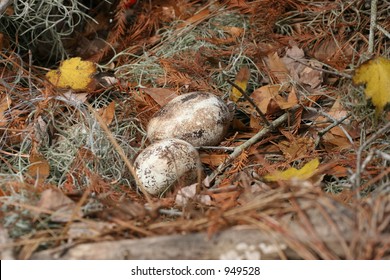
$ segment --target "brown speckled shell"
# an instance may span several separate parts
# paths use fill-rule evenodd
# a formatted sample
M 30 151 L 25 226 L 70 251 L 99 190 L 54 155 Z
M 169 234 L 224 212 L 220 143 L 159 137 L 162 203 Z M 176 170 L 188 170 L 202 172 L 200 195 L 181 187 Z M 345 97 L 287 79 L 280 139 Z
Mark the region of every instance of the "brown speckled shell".
M 195 146 L 217 145 L 222 141 L 228 129 L 232 119 L 232 113 L 223 101 L 218 97 L 211 93 L 203 92 L 192 92 L 176 97 L 159 110 L 156 114 L 150 121 L 147 128 L 147 133 L 148 137 L 152 142 L 163 139 L 172 138 L 182 139 Z
M 138 178 L 148 192 L 153 195 L 157 195 L 165 191 L 181 179 L 186 184 L 191 184 L 197 181 L 197 169 L 200 162 L 199 155 L 196 149 L 190 144 L 182 140 L 176 139 L 166 139 L 164 140 L 153 143 L 139 154 L 134 163 L 136 173 Z

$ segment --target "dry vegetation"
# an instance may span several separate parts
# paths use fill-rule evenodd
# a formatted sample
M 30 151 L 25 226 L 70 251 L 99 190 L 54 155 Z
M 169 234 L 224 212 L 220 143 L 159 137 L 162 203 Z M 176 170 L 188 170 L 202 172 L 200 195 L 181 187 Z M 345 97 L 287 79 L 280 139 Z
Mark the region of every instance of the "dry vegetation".
M 377 25 L 372 31 L 370 1 L 361 0 L 339 1 L 271 0 L 182 0 L 176 1 L 144 0 L 135 5 L 129 0 L 95 1 L 68 0 L 59 6 L 59 1 L 26 1 L 32 10 L 41 10 L 42 14 L 23 9 L 20 0 L 3 11 L 0 22 L 0 200 L 0 247 L 4 258 L 223 258 L 381 259 L 390 257 L 390 114 L 385 110 L 378 118 L 371 103 L 364 98 L 363 89 L 352 85 L 351 76 L 358 65 L 373 56 L 390 57 L 390 1 L 378 0 Z M 235 118 L 227 136 L 219 146 L 199 149 L 207 182 L 199 188 L 198 196 L 192 196 L 182 205 L 177 204 L 178 187 L 162 197 L 145 197 L 138 189 L 121 152 L 132 162 L 137 154 L 149 144 L 145 131 L 148 121 L 164 102 L 163 94 L 199 91 L 209 91 L 227 100 L 237 72 L 244 66 L 249 68 L 251 76 L 247 90 L 272 126 L 267 126 L 255 108 L 245 99 L 238 100 Z M 55 68 L 62 59 L 75 56 L 96 62 L 100 70 L 93 90 L 77 93 L 56 88 L 44 78 L 48 68 Z M 277 170 L 302 167 L 314 158 L 320 158 L 320 167 L 306 180 L 267 182 L 263 177 Z M 246 248 L 258 253 L 227 253 L 238 249 L 230 244 L 238 241 L 250 244 Z M 266 98 L 259 88 L 277 88 L 278 98 Z M 191 237 L 205 252 L 190 251 Z M 231 230 L 243 230 L 235 239 L 223 237 Z M 181 250 L 177 250 L 167 235 L 174 235 Z M 150 254 L 148 241 L 155 245 L 155 254 Z M 118 246 L 122 240 L 137 242 Z M 246 228 L 259 233 L 248 235 Z M 198 233 L 205 233 L 206 238 L 199 238 Z M 116 248 L 116 255 L 106 248 Z M 113 85 L 104 81 L 114 78 Z M 208 238 L 218 241 L 207 243 Z

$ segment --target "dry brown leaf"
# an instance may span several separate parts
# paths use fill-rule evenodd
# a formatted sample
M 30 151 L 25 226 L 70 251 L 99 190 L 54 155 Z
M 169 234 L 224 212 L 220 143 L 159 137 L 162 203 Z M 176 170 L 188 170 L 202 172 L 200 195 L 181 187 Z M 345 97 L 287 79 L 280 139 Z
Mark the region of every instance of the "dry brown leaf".
M 341 119 L 347 116 L 348 114 L 347 110 L 342 106 L 341 99 L 339 96 L 334 103 L 331 108 L 327 113 L 328 114 L 334 118 L 337 119 Z
M 287 100 L 283 97 L 279 95 L 275 96 L 275 100 L 278 105 L 281 109 L 287 109 L 292 107 L 298 104 L 298 100 L 295 89 L 293 87 L 292 89 L 289 93 Z
M 108 106 L 104 108 L 99 112 L 103 120 L 106 125 L 110 125 L 114 118 L 115 114 L 115 103 L 113 100 Z
M 355 51 L 350 42 L 346 41 L 346 42 L 339 36 L 335 38 L 333 36 L 330 38 L 328 38 L 322 41 L 314 47 L 312 52 L 312 56 L 318 60 L 334 67 L 339 70 L 343 70 L 345 67 L 351 60 Z
M 304 137 L 300 138 L 298 138 L 292 141 L 281 141 L 275 145 L 282 151 L 282 152 L 287 161 L 295 160 L 303 156 L 310 154 L 314 149 L 314 143 L 313 139 Z
M 190 201 L 194 201 L 199 202 L 204 205 L 211 205 L 211 197 L 208 195 L 203 195 L 197 194 L 197 184 L 192 184 L 192 185 L 181 188 L 178 192 L 175 199 L 175 204 L 179 206 L 186 206 Z
M 12 101 L 7 95 L 3 95 L 5 96 L 0 97 L 0 127 L 4 127 L 8 122 L 6 118 L 5 117 L 4 112 L 9 109 L 12 102 Z
M 290 74 L 288 69 L 285 64 L 276 52 L 268 55 L 267 63 L 270 70 L 273 76 L 275 76 L 278 82 L 279 83 L 287 86 L 290 80 Z
M 187 19 L 182 23 L 178 25 L 178 28 L 182 28 L 188 25 L 196 23 L 199 23 L 208 18 L 210 14 L 210 10 L 209 9 L 205 9 L 203 10 L 202 10 L 191 17 Z
M 332 133 L 326 133 L 323 137 L 323 142 L 325 145 L 325 149 L 328 150 L 327 144 L 329 144 L 333 145 L 333 147 L 329 147 L 330 149 L 330 151 L 341 151 L 349 148 L 353 145 L 351 143 L 345 135 L 343 132 L 343 136 L 339 136 Z
M 298 99 L 296 93 L 294 89 L 291 90 L 287 98 L 280 95 L 281 89 L 281 85 L 267 85 L 257 89 L 252 93 L 251 97 L 260 110 L 265 114 L 271 114 L 276 112 L 282 109 L 287 109 L 292 107 L 298 103 Z
M 50 166 L 47 160 L 40 154 L 33 149 L 31 152 L 29 157 L 30 165 L 27 172 L 34 180 L 36 180 L 41 183 L 46 180 L 46 179 L 50 174 Z
M 165 88 L 145 88 L 141 90 L 149 95 L 154 101 L 162 107 L 163 106 L 173 99 L 178 96 L 173 90 Z
M 68 91 L 64 93 L 63 94 L 64 98 L 65 97 L 69 100 L 74 102 L 78 104 L 81 104 L 85 102 L 86 101 L 89 94 L 87 93 L 80 93 L 76 94 L 71 90 Z
M 259 88 L 254 91 L 251 95 L 251 97 L 260 110 L 265 114 L 270 113 L 271 109 L 270 111 L 268 108 L 272 99 L 276 96 L 277 96 L 280 89 L 280 85 L 267 85 Z
M 336 177 L 345 177 L 349 175 L 348 170 L 345 166 L 337 165 L 335 166 L 334 166 L 328 170 L 327 169 L 327 174 L 329 174 Z
M 55 222 L 68 222 L 72 217 L 77 218 L 82 218 L 83 214 L 80 208 L 74 216 L 73 213 L 76 206 L 76 203 L 65 195 L 58 189 L 48 189 L 42 192 L 41 197 L 37 205 L 37 207 L 41 208 L 42 210 L 46 210 L 54 212 L 51 216 L 51 220 Z
M 321 84 L 323 80 L 321 71 L 313 68 L 322 68 L 322 64 L 314 60 L 305 61 L 305 64 L 298 62 L 304 58 L 304 51 L 300 48 L 296 46 L 291 47 L 293 48 L 287 49 L 286 54 L 281 60 L 282 60 L 288 70 L 290 75 L 293 80 L 302 84 L 308 85 L 311 89 L 315 89 Z
M 308 62 L 308 66 L 307 66 L 301 71 L 300 76 L 299 82 L 306 85 L 310 86 L 311 89 L 314 89 L 318 87 L 322 84 L 323 80 L 322 73 L 320 70 L 315 70 L 317 69 L 321 69 L 323 65 L 319 62 L 312 60 Z
M 246 29 L 242 28 L 231 26 L 222 26 L 221 29 L 228 33 L 233 37 L 237 38 L 242 36 L 244 34 L 245 30 Z
M 216 167 L 223 163 L 227 158 L 229 156 L 225 154 L 202 154 L 200 155 L 201 161 L 204 165 L 205 164 Z

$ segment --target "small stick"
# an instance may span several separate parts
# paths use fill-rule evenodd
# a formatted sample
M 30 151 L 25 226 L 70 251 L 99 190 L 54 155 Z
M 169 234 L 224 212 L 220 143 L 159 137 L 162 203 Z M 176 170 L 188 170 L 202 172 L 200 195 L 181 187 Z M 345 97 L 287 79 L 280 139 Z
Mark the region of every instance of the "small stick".
M 318 132 L 318 137 L 315 142 L 315 146 L 316 148 L 319 144 L 320 140 L 322 137 L 323 136 L 333 128 L 337 126 L 343 122 L 345 120 L 351 116 L 351 113 L 348 114 L 342 118 L 338 120 L 322 130 Z
M 267 119 L 263 113 L 254 102 L 253 100 L 243 89 L 233 82 L 229 80 L 227 80 L 227 82 L 238 90 L 245 98 L 255 109 L 262 119 L 267 126 L 270 126 L 270 122 Z
M 368 51 L 371 55 L 374 51 L 374 43 L 377 18 L 377 0 L 371 0 L 371 8 L 370 15 L 371 13 L 370 21 L 369 40 Z
M 353 190 L 357 190 L 360 186 L 361 180 L 361 173 L 363 168 L 362 159 L 362 154 L 364 150 L 365 149 L 373 142 L 382 135 L 386 133 L 390 130 L 390 122 L 387 123 L 387 124 L 376 132 L 366 141 L 360 146 L 357 152 L 356 165 L 356 169 L 355 173 L 351 179 L 352 179 L 353 185 Z M 357 197 L 360 198 L 360 192 L 357 192 Z
M 88 108 L 91 113 L 92 113 L 99 123 L 101 127 L 106 134 L 108 138 L 111 143 L 115 148 L 122 159 L 125 163 L 128 169 L 134 178 L 138 187 L 140 188 L 146 199 L 149 205 L 152 207 L 153 203 L 149 195 L 139 180 L 134 168 L 133 164 L 130 162 L 122 148 L 118 143 L 114 137 L 104 121 L 100 115 L 94 110 L 90 104 L 88 104 Z
M 257 142 L 263 137 L 270 132 L 275 128 L 279 126 L 283 123 L 288 120 L 289 112 L 287 112 L 272 122 L 266 127 L 261 130 L 251 138 L 239 146 L 237 146 L 234 150 L 222 164 L 218 166 L 218 167 L 210 176 L 209 174 L 208 181 L 209 183 L 213 181 L 214 181 L 218 174 L 219 174 L 236 158 L 246 149 Z M 299 104 L 294 106 L 289 110 L 293 111 L 299 108 L 300 106 Z
M 383 28 L 383 27 L 377 24 L 376 27 L 377 29 L 383 33 L 386 37 L 390 39 L 390 32 L 389 32 Z
M 195 147 L 196 149 L 201 150 L 216 150 L 229 151 L 233 151 L 234 149 L 234 147 L 226 147 L 220 146 L 222 147 L 214 146 L 198 146 L 200 147 Z

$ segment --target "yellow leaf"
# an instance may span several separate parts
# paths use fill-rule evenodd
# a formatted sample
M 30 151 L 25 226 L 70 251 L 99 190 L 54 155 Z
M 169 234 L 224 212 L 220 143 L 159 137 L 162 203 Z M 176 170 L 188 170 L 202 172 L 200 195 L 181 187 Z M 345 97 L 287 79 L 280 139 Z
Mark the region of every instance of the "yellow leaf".
M 236 76 L 235 81 L 234 83 L 239 87 L 245 92 L 247 87 L 248 82 L 250 78 L 250 71 L 248 67 L 247 66 L 243 66 L 239 71 Z M 233 87 L 232 86 L 232 91 L 230 96 L 230 100 L 234 101 L 232 102 L 237 102 L 241 97 L 242 95 L 240 91 L 237 88 Z
M 93 81 L 92 74 L 96 73 L 96 67 L 94 63 L 89 61 L 82 61 L 80 57 L 75 57 L 62 62 L 58 70 L 53 70 L 49 71 L 46 75 L 47 79 L 54 85 L 61 88 L 70 88 L 74 90 L 86 90 L 90 86 Z
M 319 160 L 320 159 L 316 158 L 307 163 L 300 169 L 299 170 L 295 168 L 290 168 L 284 171 L 277 171 L 264 177 L 267 181 L 281 181 L 290 180 L 294 178 L 302 180 L 306 180 L 313 176 L 317 170 L 317 169 L 319 165 Z
M 379 115 L 382 111 L 385 105 L 390 102 L 390 60 L 383 57 L 377 57 L 379 58 L 372 59 L 364 63 L 357 68 L 354 75 L 353 80 L 354 84 L 366 84 L 365 93 L 367 98 L 372 98 L 372 102 L 376 108 L 376 114 Z

